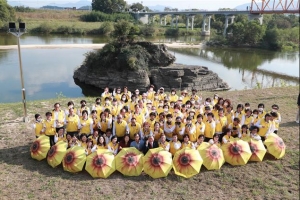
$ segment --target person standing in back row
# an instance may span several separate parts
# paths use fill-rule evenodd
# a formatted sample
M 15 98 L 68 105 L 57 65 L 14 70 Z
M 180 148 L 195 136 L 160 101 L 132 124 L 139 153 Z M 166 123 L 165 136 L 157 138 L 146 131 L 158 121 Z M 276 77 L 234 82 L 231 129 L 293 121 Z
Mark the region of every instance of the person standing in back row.
M 299 123 L 300 111 L 300 93 L 299 93 L 297 101 L 298 109 L 297 115 L 296 118 L 296 123 Z

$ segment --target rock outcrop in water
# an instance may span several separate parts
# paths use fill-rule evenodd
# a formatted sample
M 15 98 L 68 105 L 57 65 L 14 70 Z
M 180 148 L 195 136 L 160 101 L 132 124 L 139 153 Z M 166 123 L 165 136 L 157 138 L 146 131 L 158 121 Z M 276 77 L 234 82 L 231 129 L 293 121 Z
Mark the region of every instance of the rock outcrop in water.
M 84 64 L 75 71 L 73 77 L 78 82 L 94 86 L 99 88 L 103 88 L 107 86 L 111 88 L 121 87 L 126 85 L 130 91 L 138 88 L 141 91 L 146 91 L 151 83 L 157 87 L 164 87 L 167 92 L 172 88 L 190 90 L 194 88 L 198 90 L 227 90 L 229 85 L 219 78 L 217 74 L 211 71 L 206 67 L 200 66 L 193 66 L 177 64 L 173 64 L 176 58 L 168 52 L 167 48 L 164 44 L 158 45 L 148 42 L 138 42 L 127 46 L 129 45 L 116 46 L 121 49 L 116 50 L 115 44 L 110 44 L 97 52 L 91 52 L 88 54 Z M 111 55 L 108 50 L 112 49 Z

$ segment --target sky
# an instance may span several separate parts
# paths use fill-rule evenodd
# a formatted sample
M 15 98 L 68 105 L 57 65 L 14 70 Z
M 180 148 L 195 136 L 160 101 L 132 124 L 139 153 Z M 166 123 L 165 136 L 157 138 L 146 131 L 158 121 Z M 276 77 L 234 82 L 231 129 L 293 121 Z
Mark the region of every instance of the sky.
M 150 6 L 161 5 L 180 9 L 178 10 L 185 9 L 191 9 L 193 8 L 211 10 L 216 10 L 220 8 L 234 8 L 240 5 L 248 3 L 251 3 L 251 0 L 138 0 L 124 0 L 129 4 L 130 4 L 138 2 L 142 3 L 144 6 Z M 63 4 L 71 2 L 77 2 L 80 0 L 8 0 L 8 2 L 18 3 L 22 5 L 30 6 L 35 7 L 40 7 L 44 5 L 55 4 L 59 7 L 59 4 Z M 91 0 L 85 0 L 83 1 L 87 1 L 91 2 Z M 257 0 L 258 3 L 259 0 Z

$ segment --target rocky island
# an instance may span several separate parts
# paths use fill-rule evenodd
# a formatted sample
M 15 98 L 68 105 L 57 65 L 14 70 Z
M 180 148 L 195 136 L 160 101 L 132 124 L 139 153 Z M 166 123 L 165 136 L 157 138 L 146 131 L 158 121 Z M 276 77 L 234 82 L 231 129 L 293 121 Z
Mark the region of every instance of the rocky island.
M 164 87 L 166 91 L 170 91 L 172 89 L 170 88 L 191 90 L 193 88 L 203 91 L 222 90 L 228 90 L 229 86 L 215 73 L 203 66 L 194 66 L 178 64 L 174 63 L 177 58 L 168 52 L 166 45 L 162 44 L 157 45 L 149 42 L 137 42 L 127 43 L 113 42 L 104 46 L 104 48 L 99 50 L 88 53 L 84 62 L 79 68 L 75 70 L 73 77 L 76 81 L 88 85 L 94 86 L 101 89 L 105 87 L 113 88 L 127 86 L 129 90 L 139 89 L 141 91 L 146 91 L 151 83 L 157 87 Z

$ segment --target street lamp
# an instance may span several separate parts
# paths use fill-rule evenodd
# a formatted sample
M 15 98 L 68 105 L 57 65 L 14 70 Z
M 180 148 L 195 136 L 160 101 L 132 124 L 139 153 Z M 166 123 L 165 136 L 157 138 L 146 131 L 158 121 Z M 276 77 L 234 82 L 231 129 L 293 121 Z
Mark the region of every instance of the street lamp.
M 14 22 L 10 22 L 9 25 L 8 33 L 10 33 L 15 36 L 17 37 L 18 51 L 19 62 L 20 72 L 21 81 L 22 93 L 23 106 L 24 110 L 24 115 L 23 122 L 28 122 L 27 114 L 26 103 L 26 99 L 24 83 L 23 75 L 22 64 L 21 56 L 20 45 L 20 38 L 25 32 L 26 34 L 26 28 L 25 23 L 20 22 L 19 24 L 19 28 L 16 28 L 16 23 Z

